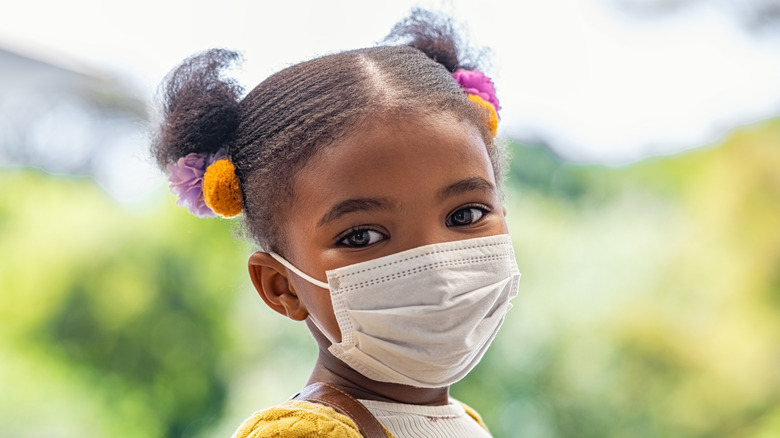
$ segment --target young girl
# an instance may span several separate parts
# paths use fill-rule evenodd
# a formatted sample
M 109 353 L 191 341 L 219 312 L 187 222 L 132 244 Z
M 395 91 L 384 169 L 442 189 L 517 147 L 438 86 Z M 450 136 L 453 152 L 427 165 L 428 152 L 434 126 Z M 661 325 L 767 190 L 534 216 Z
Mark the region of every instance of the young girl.
M 234 437 L 489 437 L 489 432 L 475 412 L 449 397 L 449 388 L 477 364 L 495 336 L 517 291 L 518 274 L 499 191 L 503 155 L 495 140 L 499 106 L 490 80 L 459 58 L 457 39 L 448 21 L 419 9 L 395 27 L 387 41 L 403 43 L 332 54 L 289 67 L 269 77 L 241 99 L 242 88 L 219 73 L 237 59 L 236 53 L 215 49 L 188 59 L 168 76 L 164 85 L 164 120 L 153 148 L 159 162 L 170 170 L 172 187 L 181 204 L 200 216 L 242 216 L 246 232 L 263 248 L 249 257 L 249 272 L 255 288 L 268 306 L 293 320 L 305 322 L 319 346 L 319 355 L 306 388 L 290 400 L 252 415 L 236 432 Z

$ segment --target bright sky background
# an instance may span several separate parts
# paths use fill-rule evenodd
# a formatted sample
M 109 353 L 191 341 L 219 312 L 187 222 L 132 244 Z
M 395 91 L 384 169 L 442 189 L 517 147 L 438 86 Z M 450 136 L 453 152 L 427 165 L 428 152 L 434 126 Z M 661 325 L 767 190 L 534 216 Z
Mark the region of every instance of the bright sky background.
M 138 0 L 123 3 L 93 0 L 0 0 L 0 44 L 41 53 L 55 53 L 127 76 L 148 97 L 163 75 L 186 56 L 209 47 L 226 47 L 244 52 L 245 61 L 237 76 L 248 89 L 275 70 L 322 53 L 375 44 L 415 4 L 449 12 L 468 27 L 472 42 L 492 48 L 492 67 L 486 70 L 494 77 L 502 107 L 502 134 L 544 141 L 570 159 L 615 163 L 628 162 L 649 154 L 669 153 L 714 142 L 730 128 L 780 114 L 780 43 L 753 39 L 738 27 L 737 22 L 706 2 L 685 12 L 661 19 L 639 20 L 624 16 L 611 7 L 611 0 L 457 0 L 443 1 L 287 0 L 270 2 L 257 0 L 188 1 Z

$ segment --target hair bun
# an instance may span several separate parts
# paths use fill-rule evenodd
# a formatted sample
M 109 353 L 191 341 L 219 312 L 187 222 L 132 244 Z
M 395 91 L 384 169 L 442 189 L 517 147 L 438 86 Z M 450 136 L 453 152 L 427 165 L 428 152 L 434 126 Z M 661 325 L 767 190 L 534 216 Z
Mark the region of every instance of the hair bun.
M 159 164 L 163 167 L 191 153 L 204 154 L 213 154 L 231 142 L 238 126 L 239 116 L 239 102 L 243 89 L 235 80 L 222 78 L 222 72 L 240 59 L 239 53 L 221 49 L 212 49 L 190 57 L 167 75 L 159 90 L 159 97 L 162 101 L 163 120 L 153 146 L 153 152 Z
M 466 51 L 464 46 L 461 42 L 452 20 L 447 16 L 419 8 L 414 8 L 408 17 L 398 22 L 391 30 L 390 34 L 385 38 L 384 42 L 390 44 L 403 44 L 417 49 L 424 53 L 430 58 L 442 65 L 451 73 L 460 68 L 475 69 L 475 63 L 470 59 L 474 54 Z

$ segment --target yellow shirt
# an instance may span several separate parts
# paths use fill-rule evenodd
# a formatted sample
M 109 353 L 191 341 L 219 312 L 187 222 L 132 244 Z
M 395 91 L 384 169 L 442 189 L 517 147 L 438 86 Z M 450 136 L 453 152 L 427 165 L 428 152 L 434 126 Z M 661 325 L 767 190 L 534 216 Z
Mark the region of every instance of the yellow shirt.
M 362 438 L 355 423 L 348 417 L 327 406 L 305 401 L 291 400 L 279 405 L 255 413 L 242 423 L 234 434 L 232 438 L 317 438 L 321 437 L 334 438 Z M 463 405 L 467 413 L 477 421 L 481 426 L 486 427 L 479 415 L 470 407 Z M 393 435 L 388 432 L 388 436 L 393 438 Z
M 362 438 L 355 423 L 348 417 L 327 406 L 305 401 L 292 400 L 279 405 L 255 413 L 245 421 L 234 434 L 232 438 L 315 438 L 319 437 L 338 438 Z

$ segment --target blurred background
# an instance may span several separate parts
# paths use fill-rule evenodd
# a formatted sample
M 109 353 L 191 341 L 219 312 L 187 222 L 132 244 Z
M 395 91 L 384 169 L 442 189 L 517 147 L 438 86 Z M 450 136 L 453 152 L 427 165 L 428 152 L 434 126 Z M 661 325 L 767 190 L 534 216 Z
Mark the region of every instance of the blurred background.
M 216 46 L 242 51 L 246 62 L 234 74 L 249 89 L 277 69 L 324 53 L 376 44 L 414 4 L 446 12 L 464 24 L 472 44 L 488 47 L 486 71 L 494 77 L 503 109 L 500 135 L 511 149 L 512 161 L 506 188 L 509 219 L 521 273 L 520 293 L 499 336 L 479 367 L 453 389 L 453 394 L 478 409 L 496 437 L 780 437 L 780 0 L 456 0 L 432 2 L 290 1 L 139 1 L 124 3 L 89 0 L 0 1 L 0 412 L 0 437 L 227 437 L 251 412 L 283 401 L 304 385 L 316 355 L 305 327 L 273 313 L 253 291 L 244 266 L 253 246 L 234 237 L 236 226 L 229 220 L 199 220 L 180 207 L 146 152 L 155 121 L 154 90 L 167 71 L 192 53 Z

